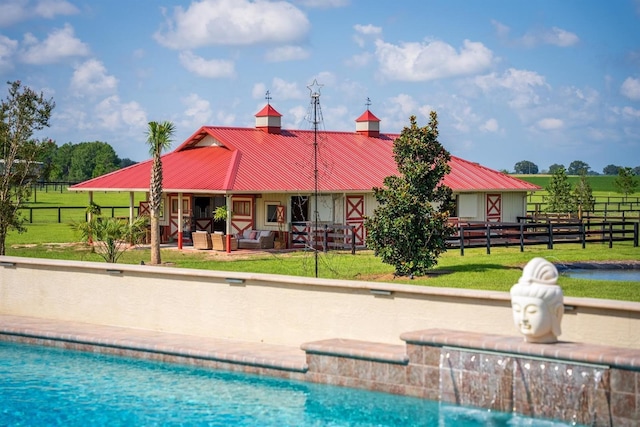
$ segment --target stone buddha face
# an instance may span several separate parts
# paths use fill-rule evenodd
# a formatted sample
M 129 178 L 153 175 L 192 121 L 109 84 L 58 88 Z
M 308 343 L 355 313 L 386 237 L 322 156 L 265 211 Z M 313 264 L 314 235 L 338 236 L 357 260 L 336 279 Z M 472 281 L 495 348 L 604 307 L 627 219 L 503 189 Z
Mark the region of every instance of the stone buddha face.
M 550 343 L 557 342 L 557 338 L 561 333 L 560 324 L 564 310 L 562 289 L 556 284 L 558 275 L 557 268 L 543 258 L 533 258 L 525 267 L 519 281 L 511 289 L 511 297 L 514 323 L 520 332 L 524 335 L 525 341 L 536 343 Z

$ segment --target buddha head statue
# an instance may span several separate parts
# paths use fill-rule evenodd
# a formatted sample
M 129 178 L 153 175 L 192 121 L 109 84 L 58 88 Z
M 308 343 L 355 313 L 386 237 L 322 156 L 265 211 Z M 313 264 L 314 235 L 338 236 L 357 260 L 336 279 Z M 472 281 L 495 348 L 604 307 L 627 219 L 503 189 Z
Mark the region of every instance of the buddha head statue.
M 524 335 L 525 341 L 535 343 L 552 343 L 557 342 L 557 338 L 561 333 L 561 321 L 564 310 L 562 289 L 557 284 L 558 272 L 555 266 L 543 258 L 534 258 L 527 263 L 519 280 L 510 290 L 514 322 L 519 331 Z

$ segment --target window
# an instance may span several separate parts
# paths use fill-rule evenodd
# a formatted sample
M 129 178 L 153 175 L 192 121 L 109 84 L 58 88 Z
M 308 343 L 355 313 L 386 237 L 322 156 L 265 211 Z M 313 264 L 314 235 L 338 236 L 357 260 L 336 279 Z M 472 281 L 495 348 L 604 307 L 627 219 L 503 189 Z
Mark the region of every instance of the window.
M 309 200 L 308 196 L 291 196 L 291 222 L 304 222 L 309 220 Z
M 265 222 L 268 223 L 277 223 L 278 221 L 278 209 L 279 203 L 275 202 L 265 202 L 265 207 L 266 217 Z
M 251 202 L 249 201 L 234 201 L 232 211 L 233 211 L 233 215 L 244 216 L 251 216 Z

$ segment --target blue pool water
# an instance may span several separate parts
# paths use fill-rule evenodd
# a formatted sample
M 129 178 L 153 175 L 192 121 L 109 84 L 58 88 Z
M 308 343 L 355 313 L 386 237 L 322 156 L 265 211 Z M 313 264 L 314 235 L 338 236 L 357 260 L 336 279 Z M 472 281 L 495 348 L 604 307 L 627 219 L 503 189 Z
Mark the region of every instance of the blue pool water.
M 469 408 L 439 406 L 437 402 L 373 392 L 299 382 L 178 365 L 20 344 L 0 342 L 0 425 L 45 426 L 154 426 L 171 425 L 194 426 L 381 426 L 454 426 L 459 427 L 482 426 L 564 426 L 569 424 L 551 422 Z
M 562 271 L 563 274 L 573 278 L 578 278 L 596 280 L 629 281 L 636 282 L 640 282 L 640 269 L 606 269 L 574 268 L 570 268 Z

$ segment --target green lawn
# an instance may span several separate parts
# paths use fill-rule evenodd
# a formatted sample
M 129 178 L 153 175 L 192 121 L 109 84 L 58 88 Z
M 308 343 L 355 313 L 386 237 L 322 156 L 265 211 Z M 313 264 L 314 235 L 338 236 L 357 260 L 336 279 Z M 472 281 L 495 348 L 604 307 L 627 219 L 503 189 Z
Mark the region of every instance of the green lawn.
M 521 254 L 519 247 L 505 248 L 492 248 L 491 255 L 487 255 L 484 248 L 466 249 L 464 257 L 456 250 L 450 250 L 441 257 L 432 275 L 411 279 L 393 277 L 393 267 L 382 263 L 371 251 L 359 251 L 355 254 L 334 252 L 318 255 L 319 277 L 356 280 L 387 281 L 417 285 L 507 291 L 519 279 L 523 267 L 532 257 L 541 256 L 555 263 L 567 263 L 579 261 L 640 261 L 640 248 L 634 248 L 630 242 L 616 242 L 611 250 L 606 244 L 588 244 L 585 250 L 579 245 L 557 245 L 552 251 L 543 246 L 528 246 Z M 255 255 L 249 258 L 236 256 L 212 256 L 212 251 L 165 249 L 162 254 L 163 261 L 184 268 L 269 273 L 312 277 L 315 273 L 315 255 L 311 252 L 299 252 L 284 254 Z M 79 241 L 79 237 L 69 224 L 70 220 L 64 219 L 66 223 L 59 224 L 55 222 L 28 224 L 27 233 L 19 234 L 13 231 L 7 237 L 7 255 L 31 257 L 94 261 L 103 261 L 89 247 L 79 244 L 68 245 Z M 635 301 L 640 302 L 638 283 L 632 282 L 600 281 L 562 277 L 559 281 L 567 296 L 574 296 Z M 86 206 L 89 200 L 86 193 L 61 192 L 39 192 L 34 206 Z M 101 206 L 129 206 L 129 193 L 99 193 L 94 195 L 94 201 Z M 138 264 L 151 258 L 147 248 L 136 248 L 127 252 L 121 259 L 121 263 Z M 83 211 L 73 220 L 82 220 L 85 216 Z M 125 210 L 115 216 L 127 216 L 129 210 Z M 142 193 L 136 195 L 136 201 L 145 197 Z

